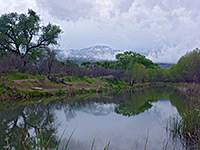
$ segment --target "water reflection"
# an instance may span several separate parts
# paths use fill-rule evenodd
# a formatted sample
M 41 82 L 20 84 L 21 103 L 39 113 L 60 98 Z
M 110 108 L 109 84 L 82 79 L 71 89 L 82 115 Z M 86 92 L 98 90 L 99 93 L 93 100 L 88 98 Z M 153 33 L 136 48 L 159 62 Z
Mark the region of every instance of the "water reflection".
M 148 145 L 148 149 L 152 150 L 161 149 L 163 148 L 163 142 L 167 141 L 169 143 L 166 149 L 173 149 L 174 143 L 169 141 L 169 135 L 167 134 L 165 129 L 167 121 L 172 114 L 178 114 L 176 106 L 181 113 L 184 108 L 182 105 L 183 101 L 182 97 L 177 94 L 174 90 L 167 88 L 152 88 L 136 93 L 128 92 L 100 97 L 96 97 L 69 103 L 67 99 L 59 100 L 47 104 L 41 103 L 28 105 L 6 110 L 0 112 L 0 149 L 6 149 L 7 144 L 6 137 L 7 136 L 11 148 L 14 147 L 17 149 L 23 149 L 22 145 L 19 142 L 19 135 L 24 142 L 28 135 L 32 138 L 33 144 L 36 143 L 36 137 L 41 127 L 45 141 L 51 140 L 48 146 L 51 150 L 55 148 L 65 128 L 67 127 L 67 131 L 64 135 L 60 147 L 67 141 L 67 139 L 74 129 L 76 129 L 69 144 L 69 149 L 74 150 L 81 149 L 79 150 L 91 149 L 92 142 L 95 137 L 95 141 L 94 149 L 102 149 L 110 140 L 111 142 L 110 149 L 116 150 L 133 149 L 144 149 L 145 143 L 149 133 Z M 177 144 L 179 148 L 182 146 Z
M 14 147 L 17 149 L 23 149 L 22 145 L 20 143 L 19 145 L 19 140 L 26 144 L 25 140 L 27 140 L 27 136 L 30 136 L 31 140 L 33 142 L 33 146 L 35 142 L 36 144 L 36 136 L 39 132 L 40 127 L 41 128 L 45 139 L 51 137 L 51 143 L 49 144 L 49 148 L 53 148 L 57 141 L 56 135 L 55 134 L 58 126 L 55 122 L 54 124 L 55 116 L 55 115 L 51 108 L 51 104 L 47 104 L 49 105 L 29 105 L 28 107 L 22 106 L 15 109 L 10 109 L 6 111 L 1 111 L 0 114 L 0 140 L 1 138 L 0 145 L 0 149 L 6 149 L 7 143 L 6 137 L 8 137 L 9 144 L 11 148 Z

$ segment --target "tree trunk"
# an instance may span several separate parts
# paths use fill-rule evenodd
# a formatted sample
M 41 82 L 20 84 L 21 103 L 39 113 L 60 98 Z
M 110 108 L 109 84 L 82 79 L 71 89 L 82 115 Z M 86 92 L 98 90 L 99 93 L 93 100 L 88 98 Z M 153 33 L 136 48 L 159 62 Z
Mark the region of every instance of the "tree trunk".
M 21 73 L 25 73 L 26 72 L 26 68 L 28 55 L 26 53 L 23 57 L 22 55 L 22 66 L 20 70 Z

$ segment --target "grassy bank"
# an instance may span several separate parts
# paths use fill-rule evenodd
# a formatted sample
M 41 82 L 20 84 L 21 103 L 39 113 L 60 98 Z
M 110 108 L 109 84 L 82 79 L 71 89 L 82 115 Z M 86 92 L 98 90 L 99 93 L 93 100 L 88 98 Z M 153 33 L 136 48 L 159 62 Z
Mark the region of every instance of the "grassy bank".
M 64 75 L 54 75 L 58 81 L 52 81 L 47 78 L 47 76 L 41 75 L 35 75 L 23 74 L 13 71 L 6 74 L 0 74 L 0 102 L 11 100 L 19 100 L 35 98 L 39 98 L 57 96 L 73 96 L 78 94 L 95 93 L 106 93 L 115 91 L 126 90 L 139 91 L 152 86 L 173 86 L 177 87 L 181 91 L 187 93 L 187 95 L 200 95 L 199 91 L 200 91 L 199 85 L 195 84 L 181 83 L 175 84 L 177 83 L 165 83 L 161 82 L 149 83 L 150 82 L 144 83 L 138 83 L 131 86 L 127 83 L 119 80 L 110 81 L 102 77 L 94 77 L 88 76 L 80 77 Z M 63 82 L 57 82 L 61 80 Z
M 77 94 L 96 93 L 104 93 L 111 92 L 115 90 L 120 90 L 130 88 L 127 83 L 118 80 L 112 81 L 112 82 L 106 79 L 100 77 L 96 78 L 90 76 L 80 77 L 69 76 L 59 75 L 55 75 L 55 76 L 58 81 L 62 81 L 63 82 L 58 82 L 49 80 L 46 76 L 40 75 L 33 76 L 28 74 L 23 74 L 16 72 L 11 71 L 13 72 L 11 72 L 7 74 L 1 74 L 0 77 L 0 101 L 14 100 L 18 100 L 34 98 L 38 97 L 42 98 L 43 97 L 62 96 L 60 95 L 72 96 Z
M 80 77 L 64 75 L 53 75 L 56 77 L 56 81 L 51 81 L 47 76 L 41 75 L 32 75 L 19 73 L 19 72 L 12 71 L 5 74 L 0 74 L 0 101 L 17 100 L 29 99 L 34 98 L 39 98 L 57 96 L 71 96 L 79 94 L 94 93 L 106 93 L 115 91 L 116 92 L 121 90 L 125 90 L 140 91 L 152 86 L 174 86 L 174 84 L 170 83 L 157 82 L 153 83 L 145 82 L 147 83 L 138 83 L 131 86 L 128 83 L 118 80 L 111 81 L 102 77 L 96 77 L 88 76 Z

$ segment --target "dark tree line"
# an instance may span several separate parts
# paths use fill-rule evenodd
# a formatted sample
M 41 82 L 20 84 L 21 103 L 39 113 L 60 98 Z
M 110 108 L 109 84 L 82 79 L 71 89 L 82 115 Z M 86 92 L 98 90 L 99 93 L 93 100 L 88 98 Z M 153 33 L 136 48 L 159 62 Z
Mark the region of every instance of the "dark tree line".
M 95 63 L 87 62 L 83 62 L 82 65 L 83 66 L 87 68 L 91 68 L 102 67 L 108 69 L 122 70 L 121 71 L 122 72 L 118 79 L 120 79 L 129 82 L 130 85 L 133 85 L 134 83 L 147 82 L 151 82 L 168 81 L 168 78 L 166 78 L 167 71 L 164 71 L 166 70 L 160 68 L 157 64 L 155 64 L 144 56 L 140 54 L 135 52 L 129 51 L 130 52 L 125 52 L 121 54 L 117 54 L 116 57 L 116 61 L 111 61 L 93 62 Z
M 95 63 L 88 62 L 84 62 L 83 61 L 82 66 L 89 68 L 101 67 L 109 69 L 121 69 L 124 75 L 119 78 L 128 82 L 132 85 L 135 83 L 146 82 L 191 82 L 200 83 L 200 51 L 198 48 L 183 56 L 179 59 L 178 63 L 173 65 L 172 68 L 168 69 L 164 69 L 160 68 L 157 64 L 155 64 L 150 60 L 139 54 L 134 52 L 124 52 L 126 53 L 116 55 L 116 57 L 117 61 L 111 61 L 93 62 Z
M 130 78 L 129 81 L 138 82 L 185 82 L 196 83 L 200 83 L 200 51 L 198 48 L 194 50 L 181 57 L 178 62 L 178 63 L 173 65 L 172 68 L 168 69 L 163 69 L 159 67 L 154 67 L 149 68 L 141 63 L 137 62 L 138 63 L 131 63 L 129 64 L 127 70 L 126 68 L 126 73 L 129 77 Z

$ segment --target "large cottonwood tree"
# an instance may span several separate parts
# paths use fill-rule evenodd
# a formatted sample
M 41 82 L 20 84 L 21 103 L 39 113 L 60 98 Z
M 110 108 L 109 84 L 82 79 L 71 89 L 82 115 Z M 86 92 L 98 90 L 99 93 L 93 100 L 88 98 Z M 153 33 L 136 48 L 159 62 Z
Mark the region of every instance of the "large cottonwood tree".
M 59 35 L 62 31 L 59 26 L 50 24 L 49 22 L 47 25 L 41 25 L 41 21 L 40 16 L 36 14 L 33 10 L 29 9 L 27 14 L 21 13 L 23 14 L 13 13 L 3 14 L 0 18 L 0 51 L 10 52 L 20 56 L 23 58 L 23 64 L 25 67 L 28 56 L 34 51 L 38 51 L 42 48 L 46 48 L 51 45 L 56 45 L 58 44 L 57 40 L 59 36 Z

